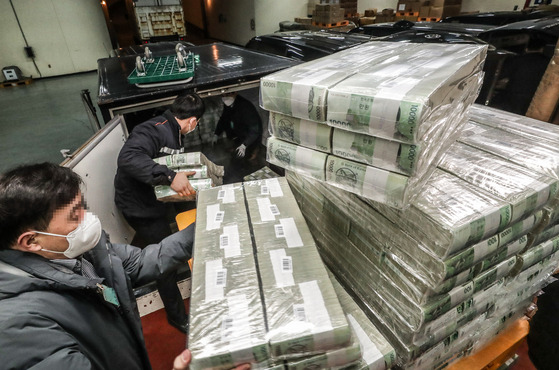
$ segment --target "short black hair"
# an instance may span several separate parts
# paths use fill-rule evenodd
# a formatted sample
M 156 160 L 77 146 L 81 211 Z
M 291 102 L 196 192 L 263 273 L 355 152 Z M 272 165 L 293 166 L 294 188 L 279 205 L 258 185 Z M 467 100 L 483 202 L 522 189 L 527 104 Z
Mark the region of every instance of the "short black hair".
M 71 203 L 79 193 L 82 182 L 81 177 L 70 169 L 54 164 L 46 163 L 23 165 L 11 170 L 0 176 L 0 250 L 11 248 L 17 241 L 18 236 L 31 229 L 41 231 L 46 230 L 53 216 L 55 211 Z
M 193 93 L 185 93 L 187 94 L 182 94 L 177 97 L 172 104 L 170 110 L 173 115 L 179 119 L 185 119 L 191 117 L 201 118 L 205 110 L 205 106 L 203 101 L 197 94 Z

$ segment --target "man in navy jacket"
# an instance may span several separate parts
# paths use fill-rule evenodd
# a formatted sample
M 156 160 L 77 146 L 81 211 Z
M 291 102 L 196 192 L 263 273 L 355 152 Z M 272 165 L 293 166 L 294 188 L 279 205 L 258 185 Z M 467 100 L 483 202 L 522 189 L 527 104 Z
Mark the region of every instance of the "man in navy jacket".
M 129 224 L 137 232 L 131 244 L 140 247 L 159 242 L 171 233 L 170 223 L 168 217 L 169 205 L 157 200 L 153 189 L 154 185 L 168 185 L 180 195 L 184 196 L 193 195 L 194 191 L 187 178 L 193 173 L 177 172 L 157 163 L 153 159 L 162 156 L 185 152 L 182 143 L 182 136 L 194 131 L 204 111 L 204 103 L 197 94 L 185 94 L 177 97 L 169 109 L 160 116 L 155 117 L 135 127 L 120 152 L 118 159 L 118 167 L 115 179 L 115 203 Z M 156 281 L 158 289 L 166 311 L 169 323 L 185 333 L 189 324 L 181 295 L 176 283 L 176 272 L 171 272 Z

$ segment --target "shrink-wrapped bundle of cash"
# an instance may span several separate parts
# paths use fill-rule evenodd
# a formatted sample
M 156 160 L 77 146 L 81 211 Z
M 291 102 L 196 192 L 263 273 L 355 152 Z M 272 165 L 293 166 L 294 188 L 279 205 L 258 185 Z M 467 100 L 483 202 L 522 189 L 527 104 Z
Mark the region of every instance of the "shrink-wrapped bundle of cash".
M 326 122 L 327 97 L 328 88 L 338 83 L 365 66 L 389 59 L 400 52 L 402 48 L 394 43 L 366 43 L 350 50 L 342 51 L 334 55 L 309 62 L 278 72 L 262 77 L 260 85 L 260 104 L 263 109 L 274 112 L 282 113 L 288 116 L 320 122 Z
M 442 112 L 451 113 L 452 106 L 458 102 L 464 102 L 469 107 L 473 102 L 470 95 L 475 95 L 479 86 L 479 78 L 486 53 L 486 47 L 478 45 L 463 45 L 411 44 L 392 57 L 366 66 L 328 89 L 327 108 L 327 121 L 329 125 L 351 131 L 365 133 L 373 136 L 413 143 L 424 142 L 426 137 L 436 132 L 444 132 L 449 122 L 444 120 Z
M 464 131 L 458 140 L 468 145 L 496 155 L 512 162 L 546 175 L 555 179 L 559 179 L 559 150 L 555 144 L 545 140 L 545 138 L 538 139 L 520 135 L 514 132 L 511 132 L 481 124 L 476 122 L 470 121 L 465 127 Z
M 195 200 L 195 194 L 189 197 L 185 197 L 181 196 L 173 190 L 170 186 L 166 185 L 155 185 L 154 190 L 157 200 L 164 202 L 183 202 L 189 200 Z M 213 186 L 211 178 L 193 178 L 189 180 L 190 184 L 196 192 L 204 189 L 208 189 Z
M 510 203 L 512 212 L 511 222 L 515 222 L 540 209 L 551 199 L 556 195 L 559 187 L 559 181 L 555 179 L 501 159 L 494 155 L 461 143 L 454 143 L 440 164 L 440 168 L 476 186 L 485 190 Z
M 498 227 L 488 232 L 486 237 L 472 245 L 464 244 L 456 251 L 440 257 L 424 246 L 431 243 L 433 235 L 415 233 L 413 237 L 400 228 L 397 218 L 392 223 L 356 196 L 289 171 L 286 176 L 292 186 L 324 260 L 369 310 L 377 325 L 396 350 L 400 364 L 425 368 L 450 361 L 464 350 L 471 349 L 469 338 L 489 337 L 502 327 L 492 321 L 491 309 L 502 299 L 503 284 L 517 267 L 517 255 L 527 248 L 528 240 L 527 234 L 542 220 L 542 211 L 536 212 L 502 229 Z M 445 181 L 440 184 L 463 183 L 453 190 L 461 193 L 464 187 L 475 191 L 473 185 L 440 171 Z M 528 296 L 523 300 L 502 309 L 509 310 L 508 317 L 518 317 L 529 302 Z M 505 294 L 534 294 L 542 285 L 531 287 L 517 285 Z M 508 202 L 486 193 L 492 208 Z M 430 218 L 430 214 L 424 213 L 421 218 Z M 434 275 L 428 272 L 432 269 L 439 271 Z M 492 331 L 483 329 L 490 326 Z
M 475 99 L 482 79 L 481 69 L 486 51 L 485 46 L 455 45 L 449 50 L 435 44 L 410 44 L 406 48 L 396 49 L 392 43 L 376 42 L 373 47 L 365 45 L 267 76 L 261 80 L 261 103 L 263 108 L 271 111 L 270 124 L 272 134 L 278 138 L 311 149 L 332 153 L 326 168 L 326 179 L 329 183 L 372 200 L 405 209 L 417 194 L 447 148 L 459 135 L 467 117 L 468 109 Z M 277 153 L 268 151 L 268 160 L 277 165 L 322 180 L 317 166 L 310 166 L 301 159 L 293 160 L 295 148 L 279 143 L 273 136 L 269 142 Z M 333 133 L 320 123 L 325 123 L 336 128 Z M 370 52 L 365 58 L 364 50 Z M 308 155 L 313 152 L 303 151 Z
M 323 124 L 308 120 L 297 118 L 274 112 L 270 112 L 269 127 L 272 134 L 279 139 L 299 145 L 308 148 L 330 153 L 332 149 L 331 145 L 332 137 L 332 128 Z
M 224 167 L 215 164 L 209 160 L 205 155 L 200 152 L 192 152 L 190 153 L 184 153 L 174 154 L 152 159 L 157 163 L 166 166 L 176 172 L 195 172 L 189 178 L 191 186 L 197 191 L 219 185 L 223 184 Z M 158 200 L 164 202 L 181 202 L 195 200 L 195 194 L 184 197 L 179 195 L 168 185 L 158 185 L 154 187 L 155 196 Z
M 247 362 L 262 362 L 270 357 L 266 337 L 266 326 L 248 221 L 245 207 L 243 190 L 241 184 L 237 184 L 201 191 L 198 196 L 197 220 L 193 255 L 192 286 L 190 305 L 190 320 L 189 347 L 193 354 L 192 369 L 225 369 Z
M 268 162 L 284 168 L 292 170 L 320 180 L 325 180 L 325 175 L 324 168 L 327 156 L 325 153 L 317 151 L 280 140 L 274 137 L 270 137 L 267 142 L 267 154 L 266 158 Z
M 350 344 L 350 329 L 311 235 L 285 178 L 277 178 L 258 181 L 246 182 L 244 185 L 250 219 L 254 232 L 258 263 L 268 325 L 267 335 L 273 356 L 287 359 L 299 356 L 303 354 L 324 353 L 329 350 L 346 347 Z

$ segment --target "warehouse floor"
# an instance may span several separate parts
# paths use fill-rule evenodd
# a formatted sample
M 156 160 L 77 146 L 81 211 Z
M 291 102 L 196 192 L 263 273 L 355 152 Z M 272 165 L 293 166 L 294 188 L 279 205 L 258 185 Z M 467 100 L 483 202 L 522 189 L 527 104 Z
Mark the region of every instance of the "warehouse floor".
M 0 153 L 2 157 L 0 164 L 0 174 L 16 165 L 46 161 L 58 163 L 63 161 L 62 150 L 74 151 L 95 133 L 80 97 L 80 92 L 84 89 L 89 89 L 93 103 L 97 100 L 97 72 L 93 71 L 85 73 L 37 80 L 28 85 L 20 85 L 0 89 Z M 172 360 L 185 346 L 186 336 L 167 324 L 164 311 L 159 310 L 142 318 L 147 347 L 154 370 L 172 368 Z M 524 342 L 518 353 L 520 358 L 509 368 L 515 370 L 535 369 L 527 356 L 527 346 Z

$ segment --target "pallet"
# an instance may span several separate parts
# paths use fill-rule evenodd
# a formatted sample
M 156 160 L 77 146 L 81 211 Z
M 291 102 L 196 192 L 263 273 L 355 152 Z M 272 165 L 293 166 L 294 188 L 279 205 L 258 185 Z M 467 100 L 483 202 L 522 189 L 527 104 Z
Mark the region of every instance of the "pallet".
M 145 84 L 166 82 L 173 81 L 182 80 L 186 82 L 194 76 L 195 62 L 195 55 L 189 54 L 184 60 L 186 67 L 186 71 L 180 71 L 176 55 L 171 55 L 159 57 L 154 57 L 154 61 L 151 63 L 145 63 L 146 57 L 142 58 L 145 64 L 145 75 L 138 75 L 136 68 L 131 72 L 127 79 L 130 84 L 145 85 Z
M 402 16 L 417 17 L 419 16 L 419 12 L 398 12 L 397 11 L 396 16 Z
M 312 25 L 315 26 L 325 28 L 332 28 L 336 27 L 345 26 L 349 24 L 349 21 L 345 20 L 343 21 L 332 23 L 324 23 L 314 22 L 313 20 Z
M 421 21 L 436 22 L 440 21 L 441 18 L 422 17 L 420 17 L 419 16 L 418 21 Z
M 32 81 L 32 79 L 30 78 L 26 78 L 26 79 L 15 81 L 7 81 L 3 82 L 0 84 L 0 88 L 12 87 L 24 85 L 29 85 Z
M 529 331 L 529 323 L 527 319 L 521 318 L 512 324 L 476 353 L 458 360 L 450 364 L 446 369 L 449 370 L 475 369 L 494 370 L 499 370 L 506 361 L 514 356 L 516 351 L 525 339 Z

